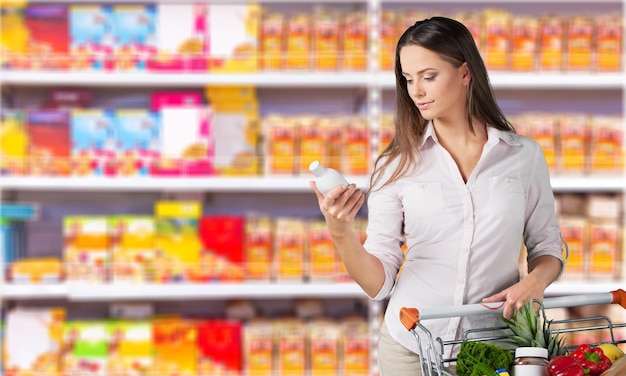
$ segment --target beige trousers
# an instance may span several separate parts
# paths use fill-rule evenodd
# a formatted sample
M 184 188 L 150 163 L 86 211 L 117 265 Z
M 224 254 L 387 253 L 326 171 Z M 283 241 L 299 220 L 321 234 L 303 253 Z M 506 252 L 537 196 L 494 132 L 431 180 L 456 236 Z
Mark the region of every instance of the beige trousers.
M 422 376 L 419 356 L 415 353 L 409 350 L 400 344 L 391 337 L 384 321 L 381 326 L 378 344 L 378 364 L 380 376 Z M 450 372 L 454 374 L 454 366 L 446 367 L 446 371 Z M 427 376 L 429 370 L 425 370 Z M 436 374 L 435 369 L 431 373 Z

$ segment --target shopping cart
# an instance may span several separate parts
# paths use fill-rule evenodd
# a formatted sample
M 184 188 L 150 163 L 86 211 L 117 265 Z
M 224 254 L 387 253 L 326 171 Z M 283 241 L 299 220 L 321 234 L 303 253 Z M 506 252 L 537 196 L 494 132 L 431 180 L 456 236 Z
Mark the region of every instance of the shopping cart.
M 455 376 L 445 369 L 445 365 L 456 361 L 456 358 L 444 358 L 444 348 L 467 341 L 477 341 L 492 342 L 505 339 L 506 326 L 496 327 L 478 328 L 465 331 L 460 339 L 443 341 L 440 337 L 434 338 L 421 321 L 431 319 L 472 316 L 490 314 L 501 314 L 503 310 L 503 303 L 485 303 L 458 306 L 438 307 L 432 307 L 420 309 L 403 307 L 400 311 L 400 319 L 402 323 L 416 338 L 421 365 L 422 375 Z M 555 308 L 565 308 L 599 304 L 617 304 L 626 309 L 626 294 L 624 290 L 619 289 L 606 293 L 595 293 L 544 298 L 543 302 L 538 301 L 543 319 L 547 320 L 545 310 Z M 553 332 L 565 333 L 589 330 L 607 330 L 610 335 L 610 342 L 614 344 L 625 343 L 626 340 L 617 341 L 614 334 L 614 329 L 626 327 L 626 323 L 614 324 L 607 316 L 597 316 L 577 319 L 551 320 L 551 328 Z M 581 323 L 583 325 L 572 327 L 566 324 Z M 421 337 L 417 331 L 423 332 Z

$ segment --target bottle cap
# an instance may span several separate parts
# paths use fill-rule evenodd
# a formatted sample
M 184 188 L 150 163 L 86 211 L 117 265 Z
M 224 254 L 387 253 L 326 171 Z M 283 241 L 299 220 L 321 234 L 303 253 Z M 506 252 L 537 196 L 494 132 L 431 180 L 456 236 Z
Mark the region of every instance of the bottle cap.
M 309 170 L 318 177 L 325 169 L 318 160 L 311 162 L 311 164 L 309 166 Z
M 516 358 L 523 357 L 537 357 L 548 358 L 548 351 L 546 348 L 536 347 L 518 347 L 515 351 L 515 356 Z

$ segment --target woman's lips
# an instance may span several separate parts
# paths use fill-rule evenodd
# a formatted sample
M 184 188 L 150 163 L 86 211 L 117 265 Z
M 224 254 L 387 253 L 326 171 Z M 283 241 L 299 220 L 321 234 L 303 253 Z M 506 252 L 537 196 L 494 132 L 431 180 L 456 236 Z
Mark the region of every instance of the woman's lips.
M 429 102 L 418 102 L 417 105 L 418 109 L 423 110 L 428 109 L 433 102 L 431 101 Z

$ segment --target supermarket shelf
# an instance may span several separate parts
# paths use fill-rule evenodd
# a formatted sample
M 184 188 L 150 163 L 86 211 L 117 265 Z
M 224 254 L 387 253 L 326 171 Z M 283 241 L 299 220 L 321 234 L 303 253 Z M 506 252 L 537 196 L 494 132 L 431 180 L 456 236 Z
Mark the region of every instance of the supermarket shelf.
M 610 73 L 579 72 L 575 73 L 545 72 L 522 72 L 518 73 L 510 72 L 499 72 L 495 71 L 489 73 L 490 80 L 493 87 L 499 89 L 568 89 L 572 88 L 593 90 L 602 89 L 612 89 L 619 90 L 623 89 L 623 83 L 626 82 L 626 74 L 622 72 Z M 393 73 L 381 73 L 379 84 L 383 89 L 395 89 L 395 77 Z
M 364 87 L 368 84 L 367 73 L 360 72 L 287 72 L 283 73 L 265 72 L 236 74 L 186 73 L 182 72 L 170 73 L 135 72 L 80 72 L 74 71 L 66 72 L 14 71 L 4 71 L 0 80 L 1 84 L 28 85 L 60 85 L 114 87 L 138 86 L 163 88 L 168 87 L 203 87 L 207 85 L 251 85 L 262 87 L 349 87 L 360 86 Z
M 188 177 L 166 178 L 148 177 L 122 178 L 86 177 L 71 178 L 67 177 L 1 177 L 0 182 L 0 189 L 10 190 L 52 191 L 56 190 L 69 191 L 185 191 L 234 192 L 266 192 L 270 193 L 283 192 L 312 192 L 309 183 L 314 177 L 309 177 Z M 357 184 L 361 188 L 365 188 L 369 185 L 366 176 L 354 177 L 346 176 L 348 180 Z
M 12 71 L 2 71 L 1 83 L 12 85 L 63 85 L 86 86 L 111 86 L 118 87 L 133 86 L 156 87 L 203 87 L 207 85 L 251 85 L 262 87 L 363 87 L 377 84 L 386 89 L 395 88 L 395 77 L 390 71 L 376 75 L 365 72 L 263 72 L 239 74 L 182 73 L 122 72 L 76 72 Z M 534 72 L 524 73 L 502 72 L 491 72 L 490 79 L 494 88 L 509 88 L 522 89 L 526 88 L 543 89 L 570 88 L 597 89 L 622 89 L 623 82 L 626 82 L 626 74 L 621 72 L 615 73 L 586 73 Z
M 22 285 L 6 284 L 2 287 L 0 300 L 25 300 L 59 298 L 74 301 L 105 301 L 146 300 L 153 301 L 192 300 L 210 300 L 248 298 L 252 299 L 320 297 L 325 298 L 338 298 L 342 297 L 365 298 L 365 294 L 357 284 L 352 282 L 336 283 L 247 283 L 184 284 L 137 284 L 133 285 L 125 284 L 83 284 L 65 283 L 45 285 L 34 284 L 30 285 Z
M 171 178 L 153 177 L 116 178 L 104 177 L 1 177 L 0 182 L 0 190 L 60 191 L 184 191 L 276 193 L 281 192 L 307 192 L 311 191 L 309 184 L 312 177 L 178 177 Z M 620 191 L 626 188 L 626 179 L 620 176 L 610 177 L 557 177 L 552 177 L 552 186 L 555 191 L 597 192 L 613 192 Z M 368 177 L 362 176 L 347 177 L 348 181 L 356 183 L 361 189 L 367 189 L 369 185 Z

